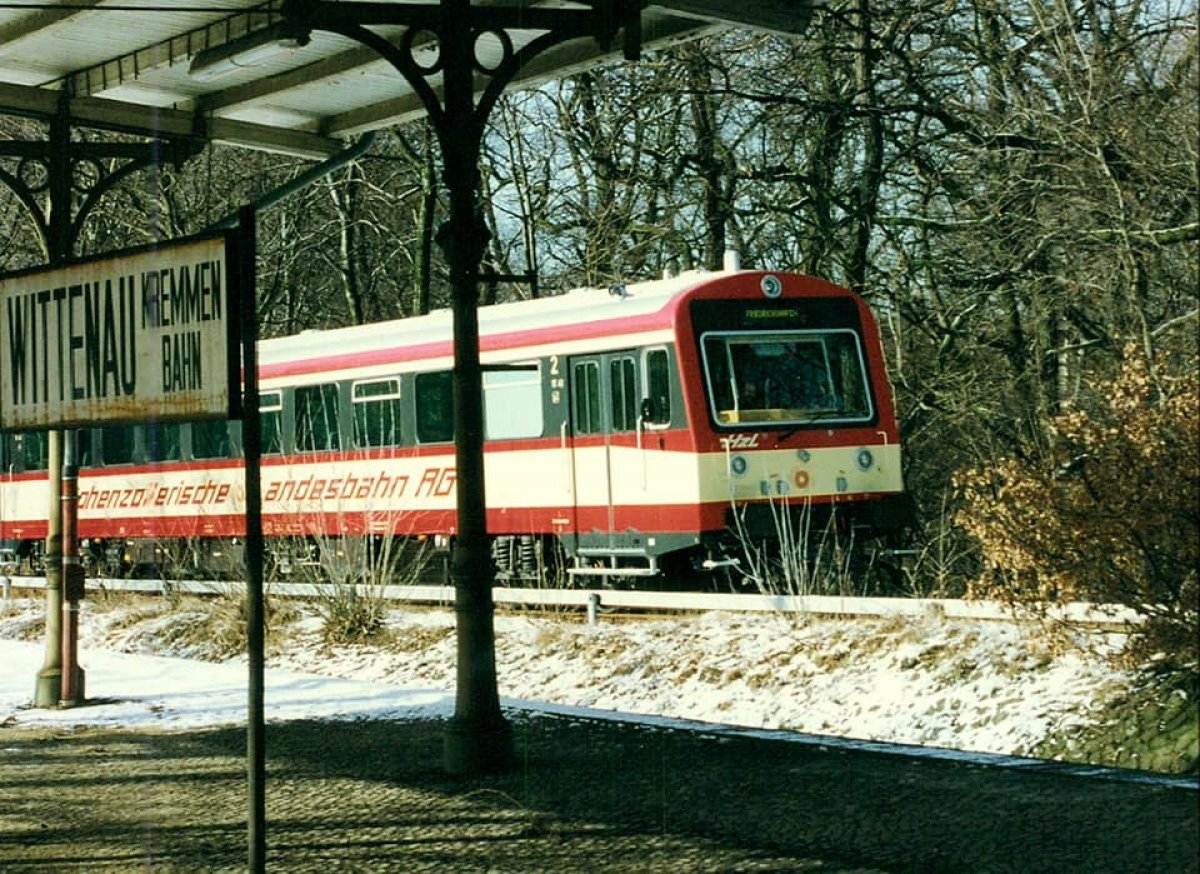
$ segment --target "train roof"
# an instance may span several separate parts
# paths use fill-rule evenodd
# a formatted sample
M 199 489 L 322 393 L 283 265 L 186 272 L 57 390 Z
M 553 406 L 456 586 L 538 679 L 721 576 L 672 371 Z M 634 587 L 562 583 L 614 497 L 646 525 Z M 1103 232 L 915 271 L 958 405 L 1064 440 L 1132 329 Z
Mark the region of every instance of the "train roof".
M 603 288 L 584 288 L 549 297 L 479 307 L 480 356 L 503 355 L 503 350 L 532 349 L 552 344 L 561 350 L 619 335 L 649 337 L 672 329 L 678 307 L 694 291 L 719 282 L 729 291 L 728 279 L 741 278 L 736 290 L 747 295 L 764 293 L 760 281 L 768 271 L 781 278 L 784 296 L 857 296 L 848 290 L 819 279 L 782 272 L 730 268 L 719 271 L 691 270 L 669 278 Z M 336 329 L 307 331 L 297 335 L 260 341 L 259 364 L 263 379 L 328 377 L 356 371 L 364 374 L 393 368 L 402 361 L 442 365 L 452 359 L 452 313 L 447 309 L 421 316 Z
M 665 279 L 601 288 L 580 288 L 549 297 L 479 307 L 479 333 L 482 338 L 574 324 L 584 325 L 598 322 L 647 316 L 664 311 L 685 292 L 718 278 L 731 275 L 737 271 L 711 271 L 693 270 Z M 332 357 L 381 349 L 451 341 L 452 315 L 448 308 L 425 315 L 342 328 L 306 331 L 292 336 L 262 340 L 259 344 L 259 362 L 263 366 L 302 359 Z

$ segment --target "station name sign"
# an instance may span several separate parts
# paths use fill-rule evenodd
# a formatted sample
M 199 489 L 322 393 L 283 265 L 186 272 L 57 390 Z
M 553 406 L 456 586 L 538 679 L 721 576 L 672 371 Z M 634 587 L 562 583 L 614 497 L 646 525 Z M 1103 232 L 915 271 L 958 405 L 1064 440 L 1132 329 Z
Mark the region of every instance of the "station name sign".
M 233 237 L 224 235 L 183 240 L 0 277 L 0 429 L 33 429 L 155 420 L 227 418 L 234 414 L 239 393 L 238 301 Z

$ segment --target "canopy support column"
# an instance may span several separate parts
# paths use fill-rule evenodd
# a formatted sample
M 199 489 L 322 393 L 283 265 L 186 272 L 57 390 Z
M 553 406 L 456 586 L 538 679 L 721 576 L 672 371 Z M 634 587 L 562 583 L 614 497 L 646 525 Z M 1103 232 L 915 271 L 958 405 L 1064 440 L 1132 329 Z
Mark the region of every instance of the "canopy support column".
M 482 380 L 479 356 L 478 313 L 480 265 L 489 238 L 480 210 L 479 156 L 486 122 L 498 98 L 524 64 L 544 50 L 569 39 L 594 37 L 607 49 L 618 31 L 624 31 L 626 57 L 635 59 L 640 49 L 640 3 L 633 0 L 598 0 L 586 8 L 562 8 L 474 6 L 469 0 L 444 0 L 429 4 L 341 3 L 324 0 L 286 0 L 282 15 L 302 28 L 337 32 L 373 48 L 403 75 L 422 100 L 441 147 L 451 213 L 437 235 L 449 267 L 454 339 L 453 415 L 455 421 L 457 526 L 450 574 L 455 590 L 457 629 L 457 683 L 454 716 L 444 737 L 444 766 L 449 773 L 463 775 L 508 769 L 514 762 L 511 728 L 500 709 L 495 664 L 493 570 L 489 549 L 484 482 Z M 399 44 L 393 45 L 366 25 L 407 25 Z M 511 34 L 517 31 L 538 31 L 539 35 L 517 50 Z M 440 95 L 433 79 L 440 78 Z

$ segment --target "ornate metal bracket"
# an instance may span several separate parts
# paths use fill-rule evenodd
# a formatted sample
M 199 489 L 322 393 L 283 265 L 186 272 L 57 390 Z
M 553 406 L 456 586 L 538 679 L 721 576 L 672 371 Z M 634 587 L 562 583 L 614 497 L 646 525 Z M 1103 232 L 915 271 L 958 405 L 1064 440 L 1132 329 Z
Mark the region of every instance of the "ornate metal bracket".
M 47 258 L 54 262 L 70 256 L 86 219 L 101 197 L 130 175 L 153 164 L 168 161 L 177 167 L 198 153 L 203 143 L 190 141 L 155 141 L 144 143 L 85 142 L 71 140 L 69 119 L 61 115 L 50 120 L 48 138 L 40 141 L 0 141 L 0 160 L 10 159 L 0 165 L 0 181 L 12 191 L 25 207 L 37 229 Z
M 327 30 L 357 41 L 375 50 L 405 78 L 423 103 L 441 145 L 451 204 L 451 219 L 439 230 L 438 241 L 446 255 L 452 274 L 465 270 L 466 278 L 473 281 L 487 241 L 487 230 L 478 214 L 478 160 L 485 124 L 498 98 L 522 67 L 541 52 L 570 39 L 595 38 L 605 50 L 613 45 L 618 32 L 623 33 L 625 57 L 636 60 L 640 53 L 640 14 L 644 4 L 641 0 L 600 0 L 575 8 L 475 6 L 467 0 L 446 0 L 440 4 L 342 3 L 329 0 L 285 0 L 282 7 L 283 18 L 307 30 Z M 397 45 L 370 29 L 370 25 L 407 25 Z M 538 34 L 518 48 L 512 36 L 517 32 Z M 459 293 L 474 294 L 465 282 L 457 284 Z
M 420 97 L 439 136 L 453 134 L 456 139 L 477 139 L 497 99 L 523 65 L 546 49 L 567 40 L 592 37 L 607 51 L 620 31 L 626 59 L 635 60 L 640 56 L 641 35 L 640 14 L 644 4 L 641 0 L 597 0 L 577 9 L 559 8 L 475 6 L 467 0 L 449 0 L 440 4 L 397 4 L 377 2 L 340 3 L 329 0 L 283 0 L 282 16 L 304 28 L 335 32 L 373 48 L 400 72 Z M 397 45 L 368 28 L 371 24 L 408 26 Z M 516 49 L 513 32 L 539 32 L 532 40 Z M 483 85 L 478 101 L 473 100 L 476 82 Z M 461 86 L 467 86 L 466 95 L 456 92 Z M 465 121 L 471 126 L 467 131 L 459 126 Z M 441 95 L 436 80 L 441 79 Z

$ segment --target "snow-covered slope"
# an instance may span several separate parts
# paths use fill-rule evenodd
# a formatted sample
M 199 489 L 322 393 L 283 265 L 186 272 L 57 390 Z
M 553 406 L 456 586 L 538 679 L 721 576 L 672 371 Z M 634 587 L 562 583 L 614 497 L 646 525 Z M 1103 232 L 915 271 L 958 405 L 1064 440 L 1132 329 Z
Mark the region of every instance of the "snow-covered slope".
M 589 627 L 575 614 L 541 613 L 497 616 L 497 659 L 501 696 L 512 703 L 546 702 L 557 705 L 1009 754 L 1026 754 L 1048 735 L 1085 727 L 1099 716 L 1101 704 L 1129 690 L 1135 673 L 1115 667 L 1095 646 L 1066 648 L 1045 638 L 1036 627 L 937 618 L 841 620 L 715 613 L 683 618 L 608 620 Z M 243 720 L 245 671 L 241 664 L 204 661 L 210 643 L 180 629 L 197 627 L 206 606 L 143 602 L 115 608 L 84 602 L 81 651 L 89 698 L 121 699 L 119 703 L 57 711 L 25 710 L 42 657 L 39 601 L 26 601 L 0 619 L 0 724 L 151 722 L 177 727 Z M 268 664 L 268 718 L 315 716 L 362 717 L 414 711 L 449 715 L 456 669 L 452 613 L 435 611 L 391 612 L 385 645 L 325 645 L 316 616 L 302 614 L 273 645 Z

